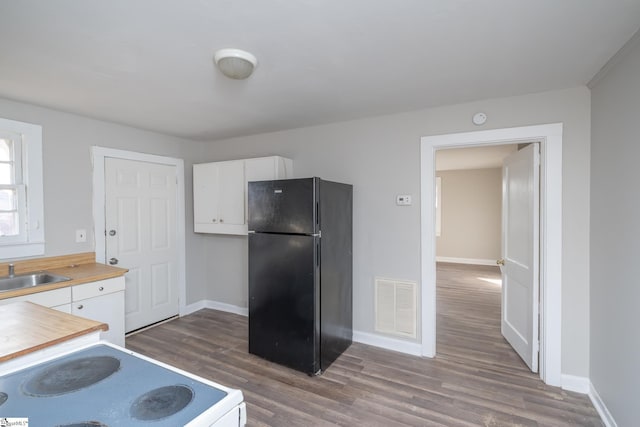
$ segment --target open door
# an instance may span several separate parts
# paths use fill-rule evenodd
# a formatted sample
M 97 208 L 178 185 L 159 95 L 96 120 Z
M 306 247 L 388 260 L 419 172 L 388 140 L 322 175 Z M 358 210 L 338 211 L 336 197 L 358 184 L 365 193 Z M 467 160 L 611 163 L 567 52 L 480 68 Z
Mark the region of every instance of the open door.
M 538 372 L 539 330 L 539 209 L 539 172 L 540 156 L 538 143 L 533 143 L 504 159 L 503 167 L 502 234 L 502 259 L 498 261 L 502 274 L 502 307 L 501 330 L 502 334 L 533 372 Z

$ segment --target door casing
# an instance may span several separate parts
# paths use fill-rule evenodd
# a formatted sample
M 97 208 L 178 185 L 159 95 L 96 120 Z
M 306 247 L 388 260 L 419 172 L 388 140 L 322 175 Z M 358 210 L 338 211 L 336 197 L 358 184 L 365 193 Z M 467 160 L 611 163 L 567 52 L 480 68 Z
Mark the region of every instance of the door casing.
M 106 263 L 105 255 L 106 241 L 104 233 L 106 221 L 105 214 L 105 157 L 170 165 L 176 167 L 176 174 L 177 186 L 176 195 L 177 210 L 176 214 L 177 226 L 177 233 L 176 237 L 178 257 L 177 264 L 177 271 L 179 302 L 179 315 L 186 314 L 186 272 L 185 260 L 186 256 L 185 229 L 185 194 L 184 161 L 181 159 L 96 146 L 92 146 L 93 174 L 93 210 L 96 262 Z
M 436 269 L 435 258 L 436 254 L 435 215 L 435 152 L 439 149 L 472 147 L 538 141 L 541 149 L 540 195 L 540 378 L 549 385 L 560 386 L 562 381 L 561 368 L 561 350 L 562 242 L 562 123 L 549 124 L 509 128 L 421 137 L 421 276 L 422 286 L 421 299 L 422 355 L 426 357 L 434 357 L 436 353 Z

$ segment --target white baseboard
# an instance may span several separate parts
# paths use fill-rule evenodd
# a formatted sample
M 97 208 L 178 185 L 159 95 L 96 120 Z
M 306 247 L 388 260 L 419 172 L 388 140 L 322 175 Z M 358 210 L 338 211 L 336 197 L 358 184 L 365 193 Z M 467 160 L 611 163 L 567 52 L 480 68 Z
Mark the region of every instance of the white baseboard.
M 188 315 L 204 308 L 204 304 L 205 302 L 206 301 L 202 300 L 201 301 L 195 302 L 192 304 L 187 305 L 180 307 L 180 316 L 188 316 Z
M 382 336 L 375 334 L 353 330 L 353 340 L 357 342 L 394 351 L 416 356 L 422 356 L 422 346 L 418 343 L 401 340 Z
M 589 378 L 565 374 L 562 374 L 561 381 L 561 387 L 565 390 L 571 391 L 584 394 L 588 394 L 591 390 L 591 386 Z
M 601 418 L 606 427 L 617 427 L 617 424 L 606 406 L 597 392 L 594 386 L 589 379 L 589 378 L 563 374 L 562 377 L 562 387 L 563 389 L 588 395 L 591 401 Z
M 229 304 L 210 300 L 206 300 L 206 308 L 227 312 L 236 314 L 244 316 L 248 316 L 248 307 L 243 307 Z
M 191 314 L 195 312 L 205 308 L 217 310 L 236 314 L 244 316 L 248 316 L 248 308 L 220 302 L 212 300 L 202 300 L 184 307 L 180 314 L 181 316 Z
M 201 300 L 201 301 L 184 306 L 180 308 L 180 312 L 179 315 L 181 316 L 185 316 L 191 314 L 204 308 L 205 308 L 205 300 Z
M 617 423 L 601 398 L 597 392 L 593 384 L 589 382 L 590 386 L 589 395 L 588 393 L 590 399 L 601 418 L 603 422 L 606 427 L 617 427 Z
M 405 353 L 411 355 L 422 356 L 422 348 L 419 343 L 411 342 L 402 340 L 354 330 L 353 333 L 353 339 L 354 341 L 390 350 Z M 244 316 L 248 316 L 248 308 L 229 304 L 211 300 L 202 300 L 184 307 L 183 311 L 180 314 L 181 316 L 190 314 L 202 309 L 207 308 L 237 314 Z
M 487 265 L 496 266 L 496 260 L 490 259 L 474 259 L 464 258 L 448 257 L 444 257 L 436 256 L 436 262 L 441 262 L 462 264 L 481 265 Z

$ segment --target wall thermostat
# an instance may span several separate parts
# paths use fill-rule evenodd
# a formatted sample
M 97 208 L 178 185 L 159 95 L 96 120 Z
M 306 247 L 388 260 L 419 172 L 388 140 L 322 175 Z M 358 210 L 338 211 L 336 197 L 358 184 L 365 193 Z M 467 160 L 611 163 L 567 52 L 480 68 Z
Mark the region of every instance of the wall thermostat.
M 479 112 L 474 115 L 472 120 L 475 125 L 482 125 L 485 123 L 487 119 L 487 115 L 485 113 Z
M 396 198 L 396 204 L 400 206 L 405 206 L 410 205 L 412 204 L 411 195 L 397 195 Z

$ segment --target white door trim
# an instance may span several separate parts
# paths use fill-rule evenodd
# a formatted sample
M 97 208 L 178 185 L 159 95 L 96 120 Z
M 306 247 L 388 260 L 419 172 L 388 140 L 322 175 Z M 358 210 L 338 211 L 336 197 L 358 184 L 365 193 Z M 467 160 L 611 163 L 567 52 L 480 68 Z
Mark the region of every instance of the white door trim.
M 524 142 L 539 141 L 541 146 L 540 197 L 540 318 L 540 377 L 548 385 L 561 386 L 561 360 L 562 232 L 562 123 L 550 124 L 431 136 L 421 137 L 421 240 L 422 294 L 421 298 L 422 354 L 427 357 L 434 357 L 436 353 L 436 261 L 435 210 L 435 151 L 444 148 L 456 148 Z
M 105 215 L 105 170 L 104 166 L 106 157 L 170 165 L 176 167 L 177 191 L 177 203 L 176 207 L 178 259 L 177 264 L 177 270 L 179 301 L 179 312 L 181 316 L 185 313 L 186 301 L 186 275 L 185 256 L 186 252 L 185 233 L 185 188 L 184 161 L 181 159 L 115 149 L 93 146 L 92 151 L 93 173 L 93 210 L 96 262 L 105 263 L 105 254 L 106 242 L 104 233 Z

